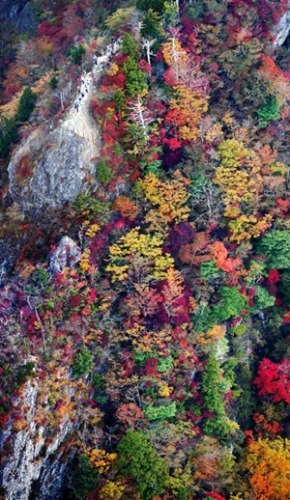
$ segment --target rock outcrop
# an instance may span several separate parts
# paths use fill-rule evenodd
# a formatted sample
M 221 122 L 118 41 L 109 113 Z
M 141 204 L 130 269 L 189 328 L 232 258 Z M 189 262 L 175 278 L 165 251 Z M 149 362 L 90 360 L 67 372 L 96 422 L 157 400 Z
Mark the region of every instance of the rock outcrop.
M 60 385 L 59 405 L 64 401 L 74 409 L 58 415 L 57 420 L 53 419 L 55 409 L 47 399 L 50 394 L 45 381 L 36 377 L 27 382 L 15 404 L 17 408 L 23 410 L 23 428 L 16 427 L 12 416 L 0 438 L 0 453 L 2 460 L 0 467 L 0 492 L 6 500 L 27 500 L 34 498 L 41 500 L 60 499 L 66 480 L 68 468 L 73 458 L 74 453 L 71 448 L 66 452 L 65 442 L 69 440 L 70 434 L 78 431 L 84 418 L 82 391 L 78 391 L 77 383 L 71 383 L 71 378 L 65 366 L 60 365 L 58 374 L 49 375 L 49 380 Z M 33 132 L 14 154 L 9 166 L 10 192 L 13 200 L 19 204 L 24 211 L 29 211 L 36 217 L 40 210 L 60 209 L 66 201 L 73 201 L 83 191 L 88 175 L 93 176 L 100 143 L 97 126 L 90 114 L 89 105 L 94 85 L 108 62 L 113 51 L 118 50 L 119 43 L 109 46 L 104 55 L 96 59 L 92 72 L 83 75 L 83 82 L 75 99 L 62 121 L 52 130 L 40 128 Z M 64 236 L 50 256 L 49 273 L 61 272 L 66 267 L 73 269 L 80 257 L 81 251 L 77 244 L 68 236 Z M 29 172 L 28 180 L 23 178 L 21 171 L 24 165 Z M 54 352 L 57 360 L 58 353 Z
M 52 254 L 50 260 L 50 264 L 49 269 L 51 273 L 57 272 L 61 272 L 65 267 L 73 268 L 77 263 L 80 259 L 81 251 L 79 247 L 72 239 L 65 235 L 60 241 L 56 249 Z
M 64 117 L 52 131 L 53 124 L 48 128 L 40 127 L 30 135 L 26 141 L 20 145 L 13 155 L 8 168 L 10 193 L 14 201 L 19 204 L 24 212 L 36 212 L 43 209 L 58 209 L 68 201 L 73 202 L 83 190 L 86 183 L 90 183 L 91 188 L 97 188 L 97 182 L 95 177 L 96 163 L 99 154 L 100 142 L 97 125 L 90 113 L 90 102 L 93 92 L 103 70 L 110 59 L 111 54 L 118 49 L 118 42 L 109 46 L 103 56 L 97 57 L 91 72 L 82 75 L 82 84 L 70 108 Z
M 283 45 L 285 41 L 289 35 L 290 29 L 290 0 L 288 3 L 287 9 L 285 13 L 281 18 L 278 23 L 275 27 L 273 35 L 274 39 L 273 43 L 275 47 Z
M 65 420 L 62 424 L 58 432 L 53 435 L 53 439 L 47 445 L 46 428 L 37 426 L 34 419 L 36 408 L 36 403 L 39 386 L 35 383 L 27 383 L 24 397 L 28 411 L 26 415 L 26 419 L 29 423 L 29 427 L 16 433 L 9 425 L 1 437 L 0 444 L 1 455 L 5 457 L 5 444 L 13 439 L 13 451 L 9 453 L 9 459 L 4 464 L 0 473 L 2 487 L 5 493 L 4 500 L 29 500 L 33 485 L 37 490 L 37 498 L 40 500 L 47 500 L 53 498 L 60 498 L 60 494 L 63 483 L 66 468 L 69 458 L 62 460 L 64 451 L 59 449 L 67 436 L 75 426 L 70 420 Z
M 30 0 L 0 0 L 0 21 L 5 23 L 6 22 L 13 26 L 13 25 L 17 26 L 17 30 L 21 32 L 30 32 L 33 30 L 35 22 L 35 16 L 33 11 L 33 7 L 29 1 Z

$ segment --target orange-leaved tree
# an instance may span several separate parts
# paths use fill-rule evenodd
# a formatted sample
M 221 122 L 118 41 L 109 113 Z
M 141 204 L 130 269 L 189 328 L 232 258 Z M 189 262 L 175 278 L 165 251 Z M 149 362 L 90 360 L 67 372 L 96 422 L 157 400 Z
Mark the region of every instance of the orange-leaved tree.
M 251 441 L 247 447 L 246 466 L 250 474 L 249 482 L 252 488 L 253 494 L 255 500 L 286 500 L 289 498 L 290 484 L 290 440 L 279 437 L 273 440 L 267 439 L 261 439 Z

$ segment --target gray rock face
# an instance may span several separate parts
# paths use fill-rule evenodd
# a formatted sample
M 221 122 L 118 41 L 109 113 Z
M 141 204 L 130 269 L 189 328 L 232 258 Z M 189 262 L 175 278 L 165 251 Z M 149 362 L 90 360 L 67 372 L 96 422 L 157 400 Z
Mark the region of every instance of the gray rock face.
M 5 462 L 1 472 L 2 486 L 5 492 L 5 500 L 28 500 L 30 497 L 31 489 L 34 482 L 39 484 L 39 492 L 36 497 L 40 500 L 51 498 L 60 498 L 60 494 L 65 471 L 65 462 L 61 464 L 62 451 L 56 452 L 68 434 L 73 428 L 73 424 L 68 420 L 64 421 L 59 430 L 54 436 L 52 441 L 47 447 L 44 427 L 37 428 L 34 419 L 38 389 L 37 384 L 33 385 L 28 383 L 26 388 L 25 395 L 26 402 L 29 409 L 26 417 L 29 424 L 29 428 L 14 434 L 9 427 L 1 437 L 0 446 L 8 439 L 13 439 L 13 454 L 9 455 L 9 460 Z
M 17 26 L 17 29 L 22 32 L 28 31 L 29 33 L 34 28 L 35 20 L 33 9 L 29 0 L 0 0 L 0 22 L 7 22 Z
M 29 0 L 0 0 L 0 20 L 7 20 L 16 22 L 19 15 L 27 3 L 29 3 Z
M 95 164 L 92 159 L 98 154 L 97 129 L 95 125 L 96 140 L 94 144 L 85 137 L 81 137 L 60 125 L 57 129 L 47 134 L 47 131 L 38 129 L 30 135 L 25 144 L 21 146 L 11 160 L 8 170 L 11 196 L 22 208 L 26 212 L 43 208 L 55 209 L 62 206 L 66 201 L 74 201 L 83 189 L 86 175 L 94 176 Z M 23 178 L 21 171 L 21 165 L 26 157 L 31 169 L 30 178 Z M 20 174 L 16 173 L 20 170 Z
M 84 189 L 87 175 L 94 176 L 95 162 L 100 146 L 97 126 L 89 112 L 89 104 L 92 87 L 77 108 L 73 104 L 63 120 L 54 130 L 39 128 L 28 137 L 15 152 L 9 166 L 10 194 L 24 211 L 31 211 L 34 215 L 50 208 L 60 208 L 67 201 L 73 201 Z M 11 421 L 0 438 L 0 453 L 5 459 L 0 466 L 0 484 L 5 500 L 28 500 L 34 498 L 41 500 L 60 499 L 67 472 L 67 468 L 74 453 L 65 456 L 62 445 L 72 431 L 77 431 L 82 422 L 83 416 L 82 400 L 75 402 L 76 393 L 74 388 L 67 384 L 63 385 L 64 395 L 77 406 L 72 418 L 67 415 L 58 421 L 57 427 L 51 426 L 48 421 L 39 420 L 39 411 L 38 404 L 43 382 L 35 377 L 32 382 L 28 382 L 21 400 L 15 401 L 15 405 L 25 409 L 25 419 L 27 426 L 22 430 L 16 431 Z M 73 267 L 80 259 L 80 250 L 76 243 L 65 235 L 50 258 L 50 273 L 61 271 L 65 267 Z M 91 76 L 96 80 L 108 62 L 113 51 L 119 49 L 117 44 L 108 47 L 105 54 L 96 60 Z M 66 380 L 70 376 L 65 370 L 59 376 Z M 52 406 L 51 412 L 55 411 Z
M 275 27 L 273 35 L 274 37 L 274 43 L 273 41 L 274 47 L 275 47 L 283 45 L 283 44 L 288 36 L 290 31 L 290 2 L 289 0 L 286 13 L 282 16 L 278 23 Z
M 80 259 L 81 251 L 77 244 L 73 240 L 67 236 L 64 236 L 60 241 L 56 249 L 51 256 L 49 269 L 52 273 L 55 272 L 60 272 L 66 267 L 71 268 L 75 266 Z
M 53 124 L 48 128 L 40 127 L 30 135 L 26 141 L 14 152 L 8 168 L 9 180 L 9 191 L 14 201 L 19 204 L 24 212 L 31 212 L 35 214 L 39 210 L 60 208 L 68 201 L 73 202 L 83 190 L 89 178 L 90 187 L 95 189 L 98 185 L 95 177 L 96 163 L 100 147 L 98 127 L 90 112 L 90 100 L 94 92 L 92 85 L 97 83 L 112 54 L 118 50 L 120 42 L 116 42 L 108 47 L 105 54 L 96 58 L 92 71 L 83 75 L 82 79 L 85 83 L 62 121 L 52 130 Z

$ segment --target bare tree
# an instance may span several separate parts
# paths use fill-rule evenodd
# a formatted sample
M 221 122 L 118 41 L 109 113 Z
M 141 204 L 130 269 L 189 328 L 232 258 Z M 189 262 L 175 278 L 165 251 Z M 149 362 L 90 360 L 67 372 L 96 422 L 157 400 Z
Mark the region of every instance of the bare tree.
M 146 55 L 148 64 L 151 66 L 151 56 L 154 56 L 154 54 L 151 50 L 151 49 L 155 42 L 155 39 L 150 40 L 148 39 L 143 39 L 142 42 L 142 46 L 146 51 Z

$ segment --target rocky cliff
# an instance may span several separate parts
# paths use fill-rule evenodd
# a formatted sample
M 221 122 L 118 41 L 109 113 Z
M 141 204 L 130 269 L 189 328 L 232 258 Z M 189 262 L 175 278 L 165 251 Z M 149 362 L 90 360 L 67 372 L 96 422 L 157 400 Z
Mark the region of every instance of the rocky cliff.
M 109 60 L 112 53 L 118 49 L 118 42 L 108 47 L 104 55 L 97 58 L 91 72 L 83 74 L 82 83 L 69 109 L 57 124 L 51 123 L 45 127 L 40 127 L 30 135 L 26 141 L 15 151 L 8 168 L 9 176 L 9 189 L 14 201 L 20 204 L 21 208 L 27 212 L 40 210 L 44 207 L 56 209 L 68 201 L 74 201 L 87 184 L 91 188 L 96 188 L 95 172 L 100 144 L 97 125 L 90 113 L 90 99 L 93 93 L 94 86 L 98 83 L 99 76 Z M 23 176 L 23 164 L 26 168 L 26 177 Z
M 13 198 L 23 210 L 36 212 L 45 208 L 60 208 L 67 201 L 73 201 L 85 188 L 88 176 L 96 188 L 94 172 L 100 144 L 97 125 L 91 116 L 89 106 L 91 94 L 100 74 L 110 59 L 112 53 L 118 50 L 119 44 L 115 43 L 108 47 L 104 55 L 97 58 L 91 72 L 83 75 L 82 84 L 69 109 L 55 127 L 41 128 L 33 132 L 20 146 L 13 156 L 9 166 L 10 191 Z M 60 498 L 62 487 L 65 481 L 67 467 L 73 455 L 73 450 L 66 453 L 64 444 L 69 434 L 77 430 L 83 418 L 82 396 L 85 391 L 84 386 L 79 392 L 77 386 L 66 384 L 70 377 L 63 367 L 57 380 L 53 376 L 53 384 L 59 384 L 60 400 L 65 401 L 68 408 L 75 406 L 79 415 L 61 417 L 58 421 L 49 422 L 50 416 L 49 405 L 42 394 L 45 389 L 46 383 L 37 379 L 27 383 L 19 398 L 15 402 L 16 407 L 27 408 L 26 414 L 20 420 L 20 429 L 16 426 L 12 417 L 0 439 L 0 452 L 2 457 L 2 465 L 0 469 L 0 482 L 5 500 L 27 500 L 31 498 L 46 500 L 53 498 Z M 72 269 L 80 257 L 80 250 L 70 238 L 64 236 L 50 258 L 50 274 L 61 271 L 64 267 Z M 31 175 L 23 181 L 17 173 L 28 152 L 32 162 Z M 39 422 L 47 411 L 45 423 Z M 9 342 L 17 342 L 10 338 Z
M 6 22 L 13 25 L 17 25 L 17 29 L 20 31 L 30 31 L 33 27 L 35 21 L 35 17 L 31 3 L 29 0 L 0 0 L 0 19 L 1 23 Z
M 39 388 L 37 382 L 27 384 L 24 397 L 28 410 L 26 416 L 28 427 L 16 433 L 15 433 L 10 425 L 3 435 L 0 444 L 3 453 L 9 439 L 13 439 L 13 453 L 11 454 L 2 471 L 2 484 L 5 494 L 5 500 L 28 499 L 33 486 L 38 490 L 37 497 L 40 499 L 59 498 L 59 494 L 62 482 L 65 472 L 65 466 L 68 461 L 60 461 L 65 451 L 59 449 L 68 434 L 73 428 L 73 423 L 69 420 L 64 421 L 53 437 L 53 439 L 48 446 L 47 441 L 46 428 L 42 426 L 37 425 L 35 421 L 36 411 L 36 403 Z
M 286 40 L 289 35 L 290 29 L 290 0 L 288 3 L 287 9 L 285 13 L 281 18 L 275 28 L 274 33 L 274 46 L 280 46 L 284 44 Z

